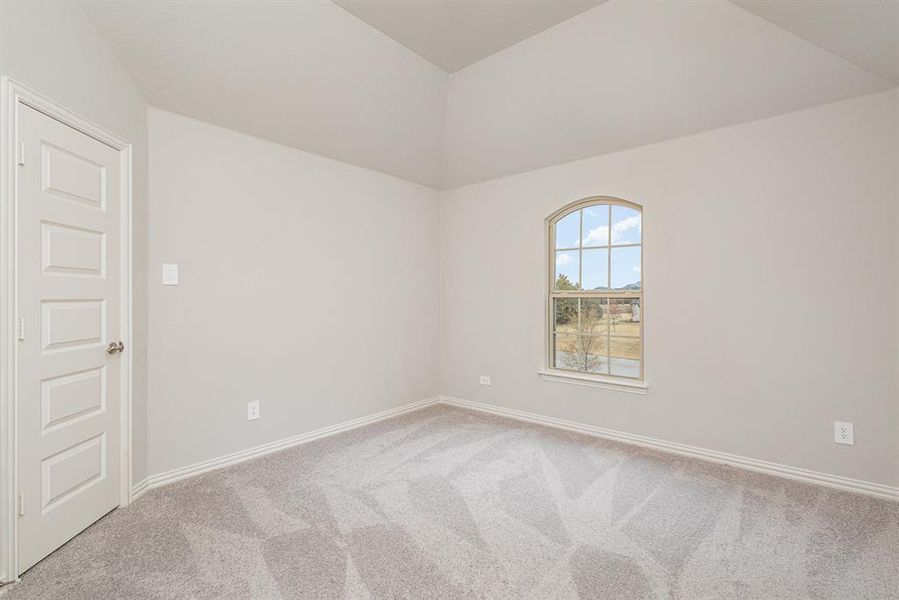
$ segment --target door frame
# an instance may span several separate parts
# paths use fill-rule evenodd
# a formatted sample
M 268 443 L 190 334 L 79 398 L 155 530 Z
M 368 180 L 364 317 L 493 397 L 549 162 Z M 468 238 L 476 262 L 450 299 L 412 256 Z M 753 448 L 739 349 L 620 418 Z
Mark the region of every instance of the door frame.
M 18 494 L 17 473 L 16 408 L 17 402 L 15 321 L 16 317 L 16 217 L 15 210 L 17 158 L 16 137 L 19 107 L 27 106 L 59 121 L 119 151 L 121 170 L 121 211 L 120 216 L 121 254 L 120 261 L 121 337 L 129 351 L 124 353 L 121 377 L 120 459 L 121 463 L 120 508 L 131 503 L 132 463 L 131 432 L 133 347 L 132 338 L 132 144 L 5 75 L 0 82 L 0 177 L 3 184 L 0 193 L 0 583 L 18 580 L 18 556 L 16 499 Z

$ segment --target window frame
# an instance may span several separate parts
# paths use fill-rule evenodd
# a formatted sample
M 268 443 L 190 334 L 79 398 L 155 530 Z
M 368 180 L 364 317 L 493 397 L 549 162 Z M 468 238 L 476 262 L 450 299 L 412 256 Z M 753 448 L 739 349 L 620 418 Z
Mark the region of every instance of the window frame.
M 644 211 L 641 205 L 620 198 L 608 196 L 591 196 L 568 204 L 546 217 L 547 262 L 546 266 L 545 319 L 545 337 L 544 370 L 539 373 L 549 380 L 568 379 L 574 382 L 595 382 L 601 386 L 607 384 L 641 388 L 646 388 L 645 347 L 645 287 L 644 280 L 645 242 L 642 230 Z M 638 299 L 640 304 L 640 326 L 639 331 L 640 351 L 640 376 L 612 375 L 610 367 L 607 374 L 595 373 L 555 366 L 554 360 L 555 300 L 559 298 L 591 298 L 606 299 L 607 306 L 611 307 L 613 299 Z M 608 272 L 610 290 L 556 290 L 556 253 L 562 251 L 577 251 L 579 255 L 579 286 L 582 282 L 583 256 L 584 247 L 583 214 L 579 219 L 578 246 L 571 248 L 556 248 L 555 238 L 557 222 L 574 213 L 596 205 L 610 206 L 609 235 L 606 246 L 589 246 L 585 248 L 607 248 Z M 640 247 L 640 290 L 611 290 L 611 264 L 612 248 Z M 611 215 L 613 206 L 620 206 L 639 212 L 641 220 L 641 232 L 640 243 L 612 244 L 611 233 L 612 224 Z M 612 333 L 607 329 L 606 342 L 610 361 Z

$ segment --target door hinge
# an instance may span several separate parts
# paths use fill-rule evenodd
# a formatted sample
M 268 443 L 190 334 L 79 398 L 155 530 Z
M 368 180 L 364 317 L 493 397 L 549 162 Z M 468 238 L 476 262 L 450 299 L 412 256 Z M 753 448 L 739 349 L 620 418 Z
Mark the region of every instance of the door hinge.
M 17 151 L 17 163 L 20 167 L 25 165 L 25 142 L 21 142 L 17 144 L 16 153 Z
M 16 323 L 16 339 L 19 341 L 25 341 L 25 322 L 24 318 L 17 318 Z
M 19 493 L 17 496 L 17 515 L 21 517 L 25 515 L 25 510 L 24 493 Z

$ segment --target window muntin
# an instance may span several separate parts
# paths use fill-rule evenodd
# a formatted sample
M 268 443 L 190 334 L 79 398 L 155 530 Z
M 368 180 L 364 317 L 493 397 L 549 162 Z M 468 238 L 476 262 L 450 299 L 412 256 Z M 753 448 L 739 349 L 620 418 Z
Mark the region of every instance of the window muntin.
M 595 198 L 578 202 L 560 211 L 549 220 L 549 246 L 552 250 L 550 272 L 548 330 L 548 364 L 551 368 L 582 373 L 643 380 L 643 353 L 642 210 L 638 205 L 621 200 L 608 198 Z

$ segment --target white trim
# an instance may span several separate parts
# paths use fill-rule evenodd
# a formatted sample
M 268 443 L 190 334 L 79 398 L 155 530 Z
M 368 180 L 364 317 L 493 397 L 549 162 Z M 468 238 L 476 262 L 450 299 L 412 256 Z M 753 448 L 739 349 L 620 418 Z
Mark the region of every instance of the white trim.
M 552 427 L 653 449 L 775 476 L 840 490 L 858 493 L 899 502 L 899 488 L 805 469 L 687 445 L 575 422 L 493 405 L 445 396 L 440 396 L 439 403 L 466 409 L 479 411 L 523 421 Z
M 123 197 L 120 216 L 120 341 L 125 344 L 125 351 L 119 354 L 119 359 L 123 362 L 121 370 L 120 392 L 122 400 L 120 407 L 120 506 L 124 507 L 131 503 L 133 449 L 132 444 L 133 433 L 132 410 L 134 347 L 132 334 L 133 330 L 133 158 L 132 144 L 127 144 L 121 151 L 123 182 Z
M 538 375 L 544 380 L 548 381 L 573 384 L 598 388 L 621 391 L 643 395 L 647 393 L 649 381 L 632 380 L 598 375 L 590 375 L 551 369 L 542 369 L 537 371 Z
M 143 494 L 149 490 L 149 478 L 146 478 L 132 486 L 130 496 L 131 494 L 131 501 L 132 503 L 138 500 Z
M 17 548 L 15 504 L 15 404 L 12 400 L 15 396 L 14 310 L 15 290 L 13 273 L 15 242 L 13 234 L 15 218 L 15 182 L 12 176 L 15 169 L 15 95 L 9 80 L 4 77 L 1 83 L 2 123 L 0 123 L 0 180 L 5 184 L 0 192 L 0 263 L 0 347 L 0 423 L 0 528 L 0 582 L 16 581 Z
M 194 477 L 215 470 L 230 466 L 298 445 L 327 437 L 414 411 L 438 403 L 439 399 L 435 397 L 406 404 L 398 407 L 294 436 L 197 463 L 151 476 L 132 487 L 131 494 L 133 501 L 149 490 L 184 479 Z
M 0 446 L 0 532 L 0 581 L 10 581 L 17 574 L 17 523 L 14 500 L 17 492 L 16 453 L 16 379 L 14 327 L 16 294 L 15 285 L 15 176 L 15 155 L 17 108 L 20 103 L 39 111 L 119 151 L 122 169 L 121 220 L 121 338 L 128 350 L 132 350 L 132 298 L 131 294 L 133 257 L 132 242 L 132 146 L 130 142 L 92 123 L 83 117 L 22 84 L 4 76 L 0 82 L 0 104 L 3 108 L 0 130 L 0 175 L 6 184 L 0 191 L 0 292 L 0 379 L 5 383 L 0 389 L 0 438 L 6 440 Z M 120 435 L 121 471 L 120 506 L 125 506 L 131 502 L 131 420 L 133 352 L 127 350 L 121 358 L 124 362 L 121 375 L 121 416 Z

